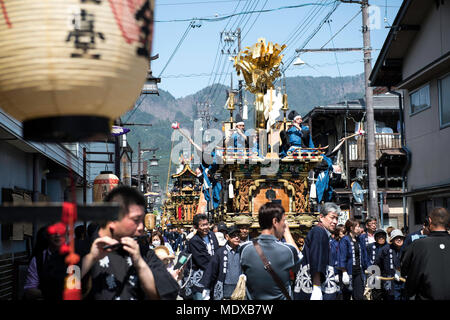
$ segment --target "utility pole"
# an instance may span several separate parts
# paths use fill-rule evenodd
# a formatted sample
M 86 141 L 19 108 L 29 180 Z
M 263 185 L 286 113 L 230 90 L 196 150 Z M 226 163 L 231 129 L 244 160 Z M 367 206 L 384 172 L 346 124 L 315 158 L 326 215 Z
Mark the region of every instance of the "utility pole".
M 141 170 L 142 154 L 145 152 L 154 152 L 160 149 L 158 148 L 141 148 L 141 143 L 139 140 L 138 145 L 138 189 L 141 193 L 141 178 L 142 174 Z
M 243 116 L 243 92 L 242 94 L 243 80 L 241 79 L 238 80 L 239 99 L 239 112 L 241 116 L 242 118 Z M 238 43 L 238 54 L 241 50 L 241 29 L 239 28 L 237 29 Z
M 210 112 L 210 106 L 212 106 L 208 103 L 203 103 L 197 102 L 197 114 L 200 119 L 206 123 L 207 129 L 209 129 L 212 118 Z
M 369 182 L 369 199 L 368 214 L 370 217 L 377 218 L 380 222 L 378 211 L 377 173 L 375 164 L 376 162 L 375 126 L 373 104 L 373 91 L 369 84 L 369 77 L 372 71 L 371 56 L 371 47 L 369 23 L 369 16 L 368 9 L 369 5 L 368 0 L 363 0 L 362 3 L 363 34 L 364 48 L 364 59 L 365 81 L 365 92 L 367 124 L 366 128 L 367 132 L 367 137 L 366 141 L 367 145 L 368 172 Z
M 376 161 L 375 126 L 373 104 L 373 91 L 369 84 L 369 77 L 372 71 L 371 58 L 371 47 L 369 21 L 369 15 L 368 11 L 369 5 L 369 0 L 354 1 L 350 0 L 340 0 L 344 3 L 357 3 L 361 5 L 362 11 L 362 24 L 363 42 L 364 62 L 365 84 L 365 94 L 367 123 L 366 128 L 367 135 L 366 142 L 368 174 L 369 183 L 368 188 L 368 216 L 376 218 L 381 221 L 378 211 L 377 175 L 375 163 Z
M 241 29 L 237 27 L 236 31 L 221 32 L 221 38 L 224 43 L 224 47 L 221 52 L 230 56 L 239 54 L 241 50 Z M 238 88 L 239 108 L 239 112 L 242 118 L 243 114 L 243 93 L 242 95 L 243 87 L 243 80 L 238 80 Z M 236 53 L 236 48 L 230 49 L 235 43 L 237 38 L 237 43 L 238 47 Z M 229 46 L 228 50 L 224 48 Z M 232 85 L 230 90 L 234 90 L 233 89 Z

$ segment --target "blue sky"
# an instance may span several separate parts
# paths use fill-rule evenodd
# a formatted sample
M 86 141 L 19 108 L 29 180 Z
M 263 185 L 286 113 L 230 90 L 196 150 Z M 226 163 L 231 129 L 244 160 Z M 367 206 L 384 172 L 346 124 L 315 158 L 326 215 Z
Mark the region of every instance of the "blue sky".
M 287 42 L 284 60 L 286 62 L 295 55 L 295 48 L 301 48 L 333 7 L 333 0 L 160 0 L 156 0 L 155 17 L 155 25 L 153 41 L 153 54 L 159 53 L 159 59 L 152 61 L 153 76 L 159 76 L 165 67 L 159 87 L 168 91 L 177 98 L 192 94 L 210 84 L 219 82 L 230 85 L 230 73 L 234 70 L 227 56 L 218 53 L 224 43 L 220 41 L 220 31 L 235 31 L 238 26 L 242 29 L 242 47 L 253 45 L 260 36 L 271 42 L 282 44 Z M 324 24 L 304 48 L 319 48 L 329 41 L 332 36 L 348 23 L 348 25 L 327 44 L 324 48 L 362 47 L 361 14 L 357 14 L 360 10 L 360 5 L 341 3 L 329 18 L 330 22 Z M 308 64 L 301 66 L 290 65 L 286 70 L 286 76 L 345 76 L 363 73 L 362 51 L 349 52 L 305 53 L 300 56 Z M 371 32 L 372 58 L 374 64 L 389 30 L 384 27 L 392 23 L 403 0 L 371 0 L 374 28 Z M 221 21 L 195 21 L 196 28 L 189 28 L 191 18 L 219 19 L 228 15 L 262 9 L 273 11 L 234 16 Z M 277 8 L 304 5 L 303 7 L 284 9 Z M 178 45 L 178 49 L 168 64 L 168 60 Z M 183 42 L 179 41 L 188 29 Z M 234 84 L 238 80 L 234 72 Z M 321 6 L 307 4 L 323 4 Z

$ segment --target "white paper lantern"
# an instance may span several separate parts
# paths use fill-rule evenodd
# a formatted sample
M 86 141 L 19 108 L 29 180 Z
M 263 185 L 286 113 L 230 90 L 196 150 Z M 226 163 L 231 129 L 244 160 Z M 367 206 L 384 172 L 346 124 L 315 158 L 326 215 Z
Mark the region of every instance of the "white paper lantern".
M 94 179 L 93 188 L 93 202 L 103 202 L 107 194 L 113 189 L 118 186 L 119 182 L 119 178 L 110 171 L 101 171 L 99 175 Z
M 8 0 L 3 3 L 3 17 L 0 13 L 0 107 L 17 119 L 23 122 L 23 135 L 25 139 L 39 141 L 76 141 L 103 138 L 110 134 L 112 121 L 131 108 L 140 93 L 148 72 L 153 26 L 154 0 Z

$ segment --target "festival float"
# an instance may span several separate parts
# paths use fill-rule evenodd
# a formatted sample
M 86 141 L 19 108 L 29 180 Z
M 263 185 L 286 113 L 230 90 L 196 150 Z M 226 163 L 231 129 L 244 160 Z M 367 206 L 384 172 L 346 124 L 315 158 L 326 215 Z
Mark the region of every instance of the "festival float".
M 196 212 L 207 212 L 211 222 L 225 221 L 229 225 L 245 221 L 255 233 L 258 229 L 258 209 L 269 201 L 281 203 L 286 213 L 287 223 L 292 230 L 295 238 L 304 237 L 317 221 L 317 194 L 315 190 L 315 170 L 324 160 L 326 148 L 296 148 L 287 150 L 286 133 L 292 123 L 287 114 L 289 109 L 286 93 L 275 92 L 274 82 L 281 77 L 282 52 L 286 45 L 267 43 L 261 37 L 256 44 L 241 51 L 234 59 L 234 66 L 238 74 L 242 74 L 246 84 L 245 89 L 255 96 L 254 110 L 255 114 L 255 125 L 252 134 L 248 135 L 248 143 L 243 147 L 234 146 L 232 136 L 236 131 L 236 125 L 242 121 L 239 114 L 232 116 L 235 109 L 234 93 L 230 92 L 226 106 L 231 116 L 221 123 L 226 145 L 216 146 L 213 153 L 213 164 L 206 168 L 201 164 L 200 178 L 207 177 L 206 182 L 202 184 L 202 194 L 210 206 Z M 172 220 L 176 217 L 175 201 L 170 200 L 167 207 L 172 213 Z M 179 124 L 175 123 L 172 128 L 179 131 L 193 144 L 196 149 L 201 150 L 187 135 L 180 130 Z M 174 199 L 172 193 L 168 199 Z M 311 198 L 311 191 L 315 194 Z
M 166 194 L 166 199 L 163 205 L 162 224 L 164 225 L 169 223 L 175 226 L 185 227 L 191 227 L 193 218 L 199 208 L 199 202 L 202 197 L 201 192 L 201 188 L 196 174 L 191 167 L 191 159 L 180 158 L 180 164 L 178 172 L 170 176 L 173 182 L 173 188 Z

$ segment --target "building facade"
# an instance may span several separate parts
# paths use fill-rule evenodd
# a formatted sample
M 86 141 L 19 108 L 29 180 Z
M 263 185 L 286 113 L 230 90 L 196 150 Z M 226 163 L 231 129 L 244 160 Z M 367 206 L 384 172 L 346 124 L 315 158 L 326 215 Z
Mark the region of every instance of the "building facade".
M 403 113 L 405 140 L 404 149 L 409 159 L 407 166 L 407 202 L 409 213 L 410 232 L 418 229 L 431 209 L 438 206 L 450 208 L 450 167 L 448 163 L 450 140 L 450 5 L 449 1 L 405 0 L 399 11 L 370 76 L 371 86 L 395 88 L 403 91 L 404 101 Z
M 382 227 L 393 226 L 397 228 L 402 228 L 404 224 L 404 213 L 402 201 L 401 169 L 405 155 L 401 152 L 401 137 L 399 123 L 400 116 L 399 101 L 397 95 L 386 93 L 374 95 L 374 104 L 376 156 L 377 164 L 382 162 L 391 153 L 400 154 L 399 163 L 388 166 L 377 165 L 377 182 L 380 211 L 384 213 L 379 222 Z M 333 176 L 331 180 L 337 202 L 343 211 L 348 212 L 348 216 L 363 220 L 367 218 L 367 194 L 364 194 L 362 201 L 358 201 L 353 193 L 353 184 L 359 184 L 364 191 L 368 189 L 366 142 L 366 136 L 358 135 L 347 140 L 332 158 L 334 164 L 333 169 Z M 365 127 L 365 101 L 361 99 L 329 105 L 315 107 L 304 117 L 304 121 L 310 125 L 312 137 L 316 147 L 328 146 L 327 151 L 333 150 L 341 138 L 348 137 L 362 129 L 366 131 Z

